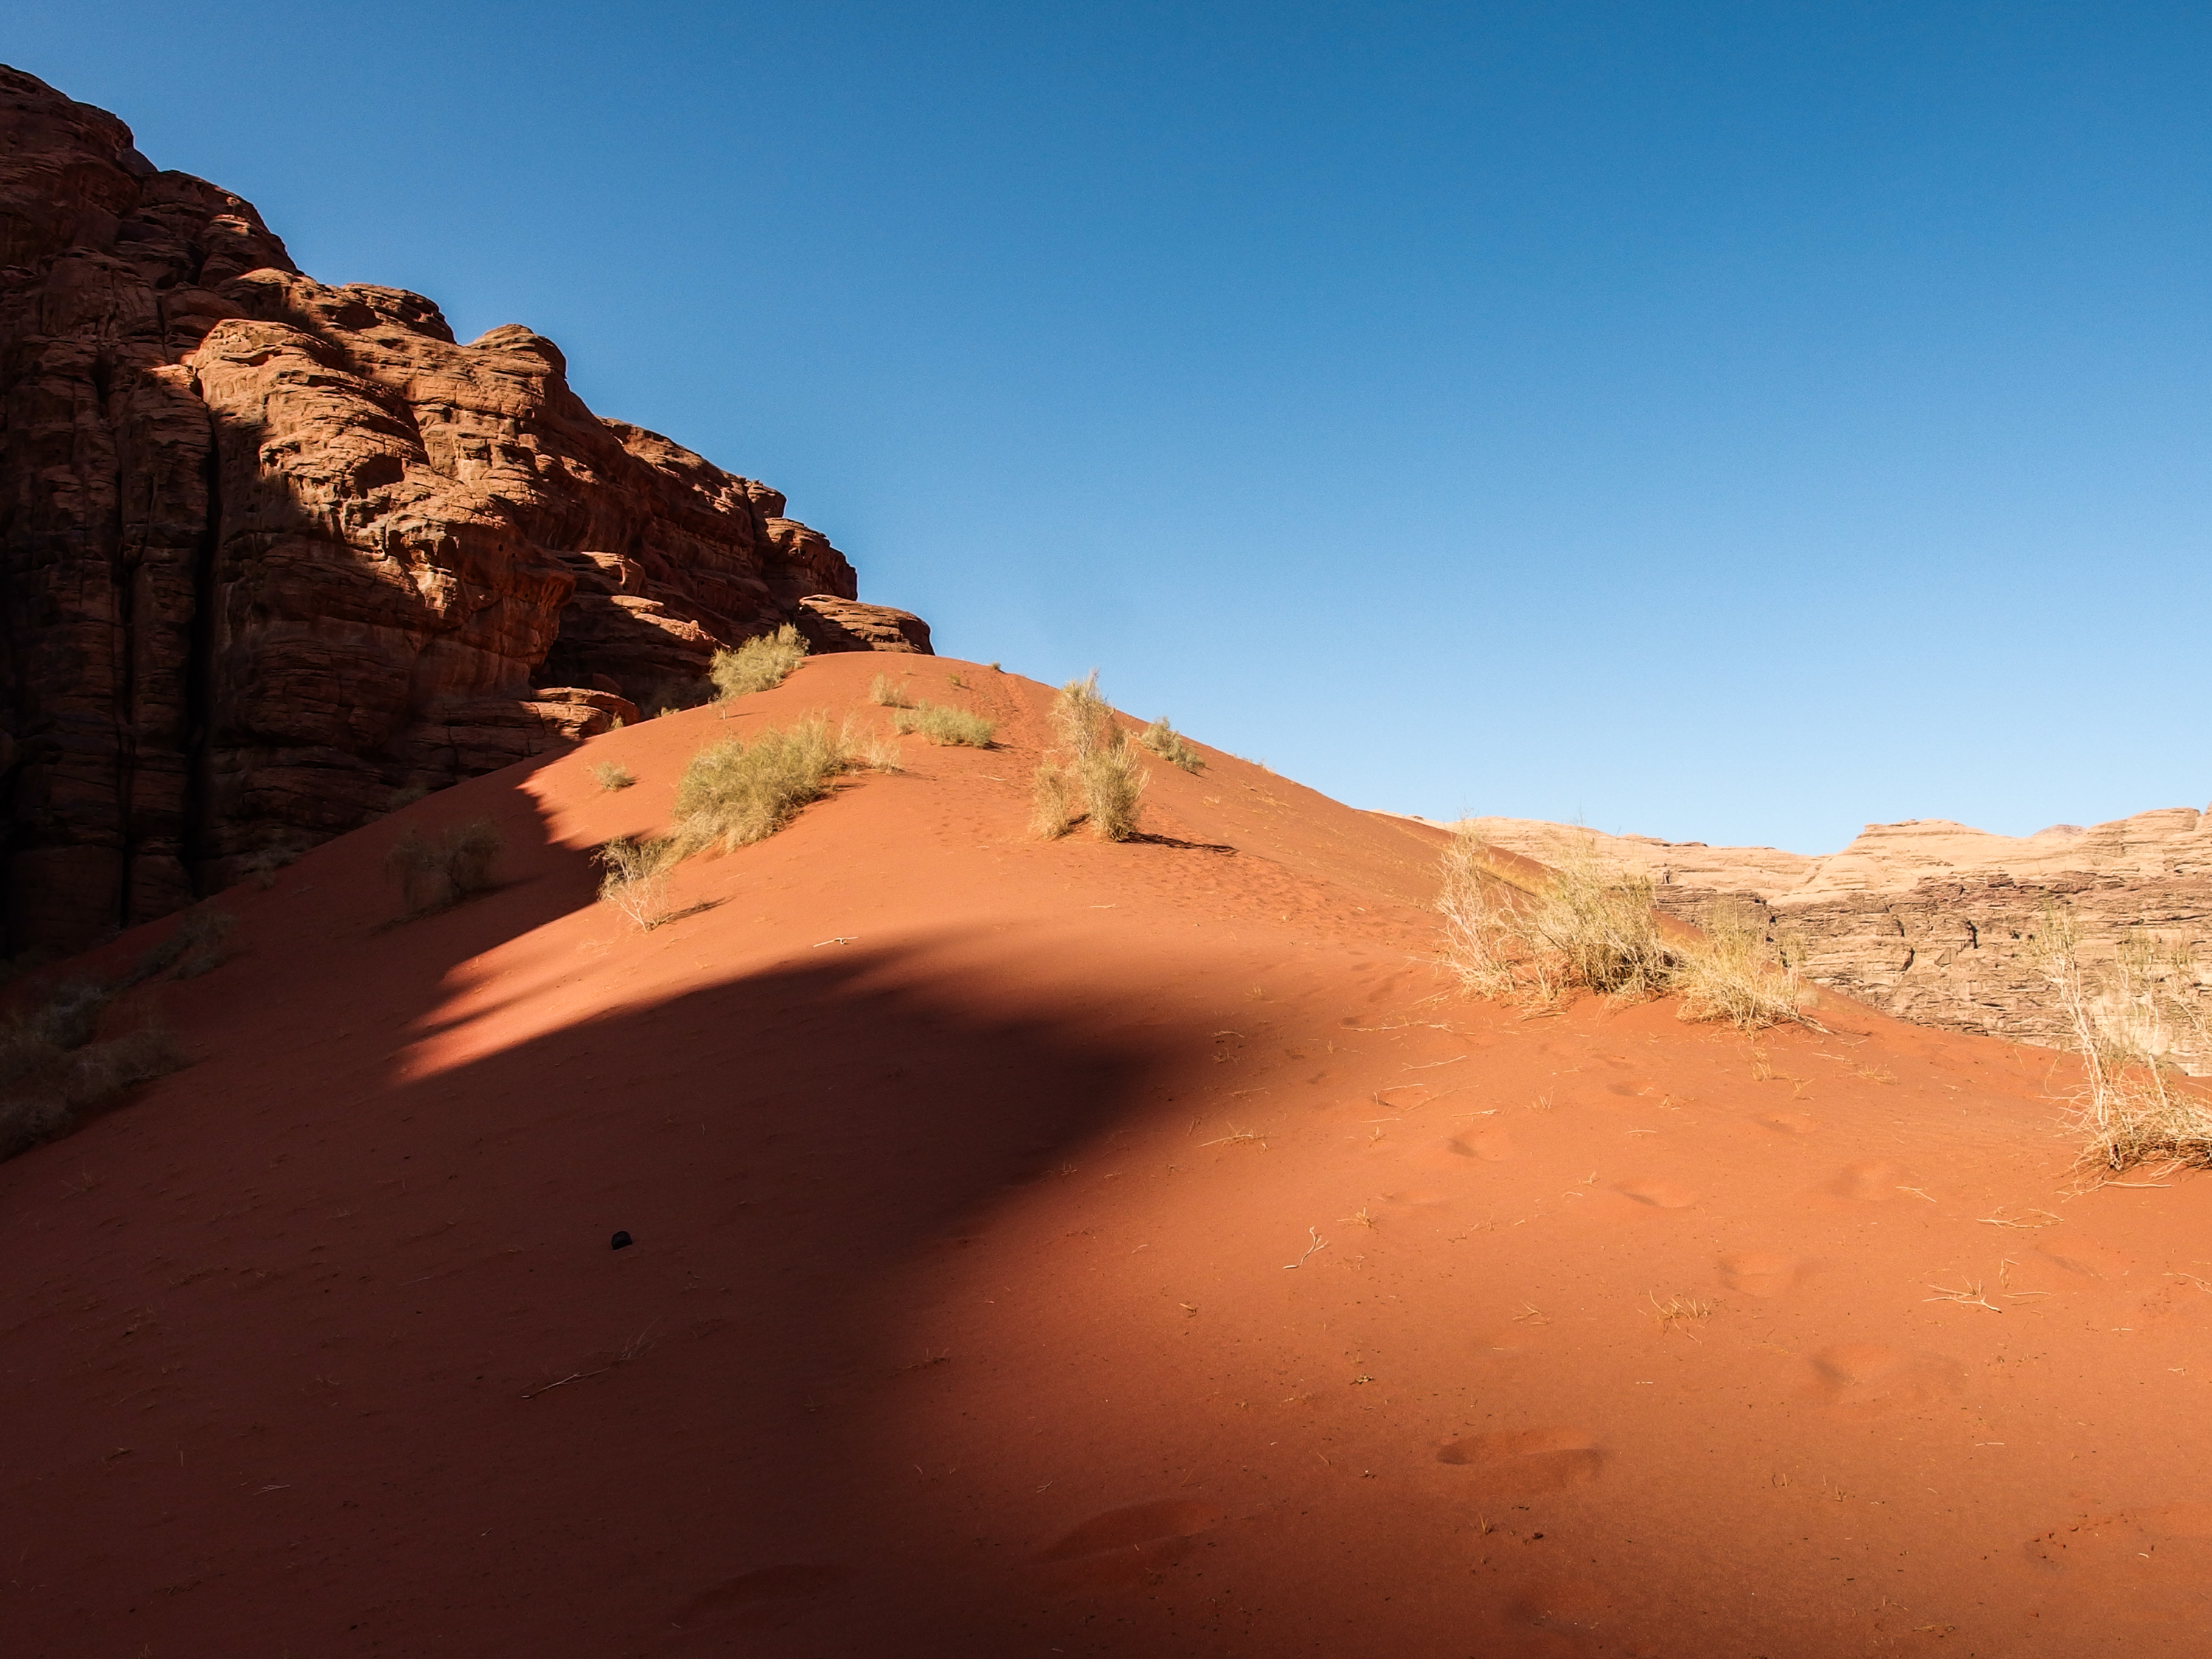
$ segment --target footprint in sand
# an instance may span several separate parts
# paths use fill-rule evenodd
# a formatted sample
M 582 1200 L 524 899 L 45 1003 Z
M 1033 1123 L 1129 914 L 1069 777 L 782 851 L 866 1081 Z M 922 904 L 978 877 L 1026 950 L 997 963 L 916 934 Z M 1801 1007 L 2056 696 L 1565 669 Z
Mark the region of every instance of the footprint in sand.
M 1846 1165 L 1820 1189 L 1828 1196 L 1858 1202 L 1882 1202 L 1899 1198 L 1912 1180 L 1900 1167 L 1887 1162 L 1859 1162 Z
M 1501 1162 L 1513 1157 L 1516 1150 L 1509 1133 L 1502 1127 L 1492 1127 L 1476 1133 L 1452 1138 L 1445 1143 L 1447 1150 L 1453 1154 L 1493 1163 Z
M 1836 1345 L 1810 1357 L 1811 1389 L 1814 1396 L 1857 1414 L 1875 1414 L 1929 1405 L 1956 1392 L 1960 1385 L 1959 1366 L 1947 1357 L 1871 1343 Z
M 1615 1184 L 1614 1190 L 1640 1204 L 1656 1208 L 1672 1210 L 1686 1208 L 1697 1203 L 1698 1194 L 1686 1188 L 1658 1177 L 1636 1177 Z
M 1437 1453 L 1438 1462 L 1475 1468 L 1486 1495 L 1522 1497 L 1557 1492 L 1594 1481 L 1601 1473 L 1605 1456 L 1589 1434 L 1572 1429 L 1553 1428 L 1494 1432 L 1462 1438 L 1447 1443 Z
M 2092 1279 L 2116 1278 L 2126 1274 L 2133 1264 L 2132 1259 L 2118 1250 L 2086 1240 L 2075 1239 L 2041 1248 L 2037 1253 L 2057 1266 L 2077 1276 Z
M 848 1567 L 822 1564 L 782 1564 L 751 1570 L 694 1595 L 680 1608 L 675 1623 L 685 1628 L 705 1622 L 744 1629 L 771 1630 L 791 1623 L 851 1576 Z
M 1227 1518 L 1227 1510 L 1196 1500 L 1164 1499 L 1123 1507 L 1102 1513 L 1079 1525 L 1036 1557 L 1033 1566 L 1049 1583 L 1066 1590 L 1097 1589 L 1138 1582 L 1179 1560 L 1192 1539 Z
M 1724 1281 L 1731 1290 L 1763 1297 L 1779 1297 L 1792 1290 L 1805 1264 L 1802 1258 L 1789 1255 L 1753 1252 L 1722 1255 L 1717 1262 Z

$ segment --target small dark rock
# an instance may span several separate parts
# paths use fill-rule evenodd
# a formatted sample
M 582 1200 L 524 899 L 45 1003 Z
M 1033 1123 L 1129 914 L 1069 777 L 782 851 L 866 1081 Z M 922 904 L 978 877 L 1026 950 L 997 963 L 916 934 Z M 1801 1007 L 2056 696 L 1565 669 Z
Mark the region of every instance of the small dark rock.
M 618 1231 L 613 1234 L 611 1243 L 611 1248 L 618 1250 L 630 1246 L 634 1242 L 631 1235 L 626 1231 Z

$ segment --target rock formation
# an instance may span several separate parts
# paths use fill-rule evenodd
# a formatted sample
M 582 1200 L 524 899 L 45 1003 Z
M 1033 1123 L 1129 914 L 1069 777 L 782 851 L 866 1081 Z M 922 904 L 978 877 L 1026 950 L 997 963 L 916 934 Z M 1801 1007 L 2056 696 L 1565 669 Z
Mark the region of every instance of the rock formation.
M 784 497 L 640 428 L 594 416 L 568 387 L 558 348 L 517 325 L 459 344 L 432 301 L 392 288 L 323 285 L 301 274 L 249 204 L 199 179 L 154 167 L 120 120 L 0 67 L 0 793 L 4 793 L 5 948 L 77 945 L 227 884 L 244 866 L 355 828 L 386 810 L 396 791 L 437 787 L 606 726 L 625 708 L 692 701 L 712 651 L 791 620 L 818 650 L 930 650 L 927 626 L 908 614 L 859 604 L 853 567 L 822 535 L 785 516 Z
M 1904 1019 L 2048 1044 L 2065 1038 L 2064 1022 L 2031 947 L 2050 908 L 2070 911 L 2081 933 L 2086 964 L 2112 960 L 2124 939 L 2148 936 L 2193 951 L 2199 960 L 2187 994 L 2204 998 L 2212 984 L 2212 814 L 2173 807 L 2088 828 L 2060 825 L 2027 837 L 2002 837 L 1940 819 L 1869 826 L 1842 852 L 1825 856 L 1601 835 L 1524 819 L 1478 818 L 1469 822 L 1497 847 L 1541 860 L 1556 855 L 1569 836 L 1591 836 L 1606 861 L 1650 878 L 1662 911 L 1698 922 L 1725 905 L 1747 910 L 1764 922 L 1770 937 L 1817 981 Z

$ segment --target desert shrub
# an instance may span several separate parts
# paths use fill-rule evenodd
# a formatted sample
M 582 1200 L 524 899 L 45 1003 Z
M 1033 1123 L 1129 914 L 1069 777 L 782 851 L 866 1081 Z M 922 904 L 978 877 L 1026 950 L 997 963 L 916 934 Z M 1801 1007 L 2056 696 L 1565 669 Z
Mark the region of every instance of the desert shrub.
M 888 675 L 877 674 L 870 686 L 869 699 L 873 704 L 895 708 L 905 708 L 912 706 L 904 687 L 890 679 Z
M 771 633 L 742 641 L 734 650 L 717 650 L 710 663 L 709 678 L 718 698 L 726 700 L 774 688 L 781 684 L 806 654 L 809 647 L 794 626 L 787 623 Z
M 1741 912 L 1722 915 L 1698 935 L 1669 939 L 1661 927 L 1649 879 L 1607 870 L 1588 840 L 1569 845 L 1540 877 L 1523 876 L 1499 860 L 1477 833 L 1462 825 L 1443 855 L 1437 908 L 1445 925 L 1444 962 L 1471 994 L 1549 1002 L 1579 988 L 1624 1001 L 1680 992 L 1683 1019 L 1726 1019 L 1745 1030 L 1790 1020 L 1813 1024 L 1803 1010 L 1809 994 L 1795 972 L 1768 949 L 1761 927 Z
M 766 838 L 782 827 L 804 805 L 826 794 L 830 781 L 849 764 L 842 744 L 820 715 L 784 729 L 763 731 L 749 744 L 732 738 L 708 744 L 695 754 L 678 784 L 674 812 L 678 833 L 687 851 L 714 843 L 731 849 Z
M 263 890 L 273 887 L 279 872 L 301 858 L 308 849 L 299 844 L 287 842 L 262 847 L 240 859 L 238 866 L 241 874 L 252 878 Z
M 926 702 L 909 708 L 895 709 L 892 718 L 894 730 L 902 734 L 918 732 L 937 744 L 990 748 L 996 726 L 990 720 L 969 711 Z
M 633 787 L 637 781 L 635 775 L 619 763 L 607 761 L 596 763 L 590 769 L 591 776 L 603 792 L 614 792 Z
M 1079 773 L 1089 821 L 1100 837 L 1113 842 L 1127 841 L 1137 833 L 1139 804 L 1150 777 L 1137 757 L 1137 744 L 1125 732 L 1111 744 L 1096 749 L 1085 759 Z
M 417 782 L 395 787 L 387 799 L 386 807 L 388 811 L 397 811 L 427 797 L 430 791 L 426 785 Z
M 598 849 L 593 857 L 605 871 L 599 891 L 599 898 L 615 907 L 641 931 L 651 931 L 662 918 L 669 876 L 680 854 L 676 843 L 669 839 L 617 837 Z
M 2183 1075 L 2186 1061 L 2206 1056 L 2207 1023 L 2203 1006 L 2194 995 L 2194 967 L 2186 947 L 2166 946 L 2152 935 L 2124 941 L 2109 969 L 2093 972 L 2082 964 L 2078 930 L 2069 913 L 2055 908 L 2046 911 L 2033 943 L 2035 959 L 2067 1016 L 2073 1048 L 2082 1056 L 2086 1081 L 2075 1105 L 2075 1127 L 2083 1139 L 2082 1170 L 2096 1180 L 2144 1164 L 2212 1169 L 2212 1099 Z
M 1139 740 L 1145 747 L 1186 772 L 1195 774 L 1203 769 L 1206 761 L 1164 716 L 1158 719 L 1139 735 Z
M 1060 751 L 1057 769 L 1063 794 L 1062 811 L 1079 802 L 1080 812 L 1068 816 L 1069 823 L 1086 818 L 1103 839 L 1124 842 L 1137 833 L 1139 808 L 1148 779 L 1132 738 L 1117 724 L 1112 708 L 1099 694 L 1095 671 L 1083 679 L 1066 682 L 1055 695 L 1048 715 Z M 1048 816 L 1042 795 L 1037 795 L 1036 822 L 1042 826 Z M 1040 768 L 1037 787 L 1042 787 L 1045 774 Z
M 186 1060 L 174 1035 L 156 1023 L 102 1041 L 95 1039 L 100 1017 L 119 988 L 78 979 L 56 986 L 27 1008 L 20 1008 L 0 1025 L 0 1158 L 10 1157 L 71 1128 L 79 1113 L 112 1099 L 134 1084 L 179 1068 Z
M 131 982 L 138 982 L 167 972 L 174 979 L 200 977 L 228 960 L 228 939 L 237 919 L 230 913 L 202 905 L 187 911 L 173 932 L 143 954 L 130 976 Z
M 504 841 L 490 818 L 483 817 L 447 826 L 428 837 L 411 827 L 402 833 L 386 856 L 385 869 L 400 889 L 404 915 L 410 917 L 442 908 L 490 889 L 492 867 Z
M 1039 839 L 1055 840 L 1068 835 L 1080 814 L 1075 810 L 1070 782 L 1060 767 L 1049 759 L 1041 761 L 1033 775 L 1031 830 Z
M 896 773 L 902 770 L 902 754 L 897 743 L 890 737 L 872 731 L 854 715 L 847 717 L 838 737 L 838 746 L 848 769 L 866 769 L 884 773 Z
M 1680 994 L 1682 1018 L 1724 1020 L 1745 1030 L 1802 1018 L 1802 1011 L 1815 994 L 1784 954 L 1769 950 L 1761 918 L 1742 907 L 1716 910 L 1703 921 L 1701 939 L 1675 942 L 1668 984 Z

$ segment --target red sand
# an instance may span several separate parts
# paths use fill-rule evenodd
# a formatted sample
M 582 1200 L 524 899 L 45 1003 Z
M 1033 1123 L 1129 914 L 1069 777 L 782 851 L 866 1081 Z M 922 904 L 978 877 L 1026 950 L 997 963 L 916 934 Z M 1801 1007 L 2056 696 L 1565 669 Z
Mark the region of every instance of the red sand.
M 20 1655 L 1723 1655 L 1790 1659 L 1904 1650 L 1991 1656 L 2200 1654 L 2212 1644 L 2212 1186 L 2193 1177 L 2066 1200 L 2051 1054 L 1903 1026 L 1831 1001 L 1832 1036 L 1680 1024 L 1670 1004 L 1531 1018 L 1443 994 L 1425 901 L 1437 837 L 1220 756 L 1200 778 L 1156 768 L 1149 825 L 1183 846 L 1025 838 L 1043 689 L 955 661 L 854 656 L 811 661 L 781 690 L 635 728 L 441 794 L 222 901 L 240 917 L 235 960 L 162 996 L 199 1062 L 69 1138 L 3 1166 L 5 1650 Z M 711 907 L 642 936 L 592 899 L 591 844 L 653 825 L 702 738 L 851 703 L 884 671 L 1004 720 L 998 751 L 906 746 L 908 774 L 854 780 L 768 843 L 684 866 L 673 904 Z M 379 861 L 398 830 L 491 812 L 510 840 L 496 893 L 397 927 Z M 642 781 L 603 795 L 586 769 L 609 758 Z

